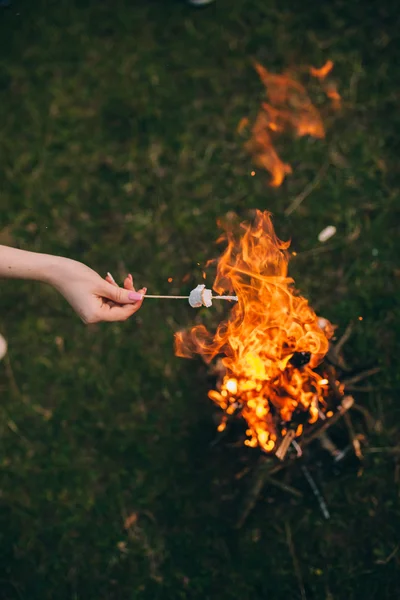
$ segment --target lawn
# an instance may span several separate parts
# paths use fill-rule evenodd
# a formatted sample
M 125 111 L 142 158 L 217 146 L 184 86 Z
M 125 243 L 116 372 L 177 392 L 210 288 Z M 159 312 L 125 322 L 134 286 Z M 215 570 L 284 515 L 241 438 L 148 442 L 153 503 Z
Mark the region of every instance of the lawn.
M 369 381 L 374 391 L 357 395 L 357 402 L 368 408 L 378 423 L 369 445 L 383 448 L 399 445 L 400 227 L 398 160 L 399 132 L 398 7 L 389 0 L 369 4 L 358 1 L 222 0 L 199 11 L 178 0 L 19 1 L 0 11 L 0 243 L 71 257 L 121 281 L 128 271 L 152 293 L 185 293 L 202 280 L 203 263 L 219 254 L 217 218 L 232 210 L 247 219 L 252 209 L 271 210 L 279 237 L 292 240 L 291 276 L 316 309 L 344 330 L 350 320 L 358 323 L 345 353 L 355 367 L 378 365 L 383 370 Z M 267 489 L 242 530 L 232 528 L 231 512 L 239 501 L 230 449 L 210 447 L 215 427 L 207 394 L 210 383 L 204 364 L 174 357 L 173 333 L 199 320 L 212 327 L 225 313 L 222 307 L 197 312 L 180 302 L 150 301 L 127 323 L 84 326 L 61 297 L 47 287 L 28 282 L 1 282 L 0 330 L 9 342 L 9 354 L 0 366 L 0 598 L 6 600 L 231 600 L 285 599 L 346 600 L 394 598 L 400 594 L 400 465 L 394 453 L 368 454 L 361 477 L 352 471 L 323 483 L 332 518 L 325 522 L 312 495 L 296 502 L 286 496 L 271 504 Z M 344 100 L 343 111 L 328 122 L 326 140 L 282 138 L 277 147 L 294 171 L 279 188 L 270 188 L 266 172 L 250 176 L 252 165 L 236 129 L 241 118 L 257 110 L 263 90 L 252 66 L 252 58 L 277 71 L 289 65 L 335 63 L 334 73 Z M 327 167 L 314 189 L 288 218 L 283 211 L 312 181 L 325 163 Z M 323 246 L 318 242 L 318 232 L 333 224 L 338 234 Z

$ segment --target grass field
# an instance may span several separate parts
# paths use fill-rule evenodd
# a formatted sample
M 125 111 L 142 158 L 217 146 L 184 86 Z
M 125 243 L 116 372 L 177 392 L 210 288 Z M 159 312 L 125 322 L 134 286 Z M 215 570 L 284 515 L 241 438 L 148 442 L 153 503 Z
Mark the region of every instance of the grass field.
M 289 270 L 316 310 L 343 328 L 353 319 L 359 324 L 345 351 L 354 366 L 380 364 L 382 372 L 370 380 L 375 390 L 356 398 L 372 412 L 379 425 L 368 441 L 377 448 L 399 444 L 400 226 L 398 162 L 399 148 L 399 18 L 395 2 L 263 0 L 221 0 L 201 11 L 179 1 L 66 0 L 29 2 L 22 0 L 0 10 L 0 243 L 69 256 L 121 280 L 128 271 L 152 293 L 183 293 L 201 280 L 202 264 L 216 255 L 217 218 L 231 210 L 246 218 L 252 208 L 271 210 L 279 237 L 291 239 L 295 257 Z M 179 600 L 283 599 L 350 600 L 398 597 L 400 590 L 400 468 L 395 455 L 380 453 L 367 457 L 362 476 L 349 473 L 323 485 L 333 518 L 324 521 L 313 498 L 269 504 L 268 490 L 241 531 L 231 528 L 230 509 L 235 505 L 232 456 L 227 449 L 209 449 L 214 433 L 206 370 L 200 361 L 186 361 L 173 356 L 173 333 L 199 319 L 210 326 L 223 316 L 223 308 L 195 313 L 186 304 L 149 301 L 129 323 L 85 327 L 60 296 L 47 287 L 25 282 L 2 282 L 0 298 L 0 330 L 9 342 L 9 355 L 0 365 L 0 598 L 6 600 Z M 329 58 L 335 62 L 335 73 L 344 101 L 343 111 L 328 124 L 327 140 L 281 139 L 277 147 L 295 170 L 279 189 L 269 188 L 267 173 L 251 177 L 252 164 L 235 129 L 241 118 L 256 111 L 263 91 L 250 62 L 254 57 L 274 71 L 291 64 L 322 64 Z M 289 218 L 283 211 L 327 163 L 327 169 L 316 187 Z M 335 224 L 338 234 L 322 247 L 316 239 L 322 228 Z M 130 515 L 130 531 L 123 527 Z

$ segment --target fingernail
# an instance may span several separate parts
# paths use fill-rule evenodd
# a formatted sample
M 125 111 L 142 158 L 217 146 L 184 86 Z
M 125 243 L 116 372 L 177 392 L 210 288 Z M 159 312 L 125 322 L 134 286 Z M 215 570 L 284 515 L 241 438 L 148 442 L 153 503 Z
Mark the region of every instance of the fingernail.
M 130 292 L 128 295 L 128 299 L 131 300 L 135 301 L 139 301 L 143 299 L 143 294 L 142 294 L 138 292 Z
M 132 282 L 133 280 L 133 278 L 131 274 L 129 274 L 128 277 L 129 277 Z
M 107 272 L 108 277 L 115 283 L 115 281 L 112 275 L 110 274 L 112 273 Z

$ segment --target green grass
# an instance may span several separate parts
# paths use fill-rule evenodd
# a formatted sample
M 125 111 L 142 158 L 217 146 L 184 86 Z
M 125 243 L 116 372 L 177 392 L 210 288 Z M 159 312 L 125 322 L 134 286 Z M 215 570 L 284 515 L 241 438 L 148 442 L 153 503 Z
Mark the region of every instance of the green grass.
M 375 392 L 358 397 L 382 425 L 369 441 L 378 447 L 396 444 L 399 439 L 399 255 L 398 104 L 399 74 L 395 61 L 399 42 L 398 9 L 387 0 L 378 3 L 223 0 L 198 12 L 180 1 L 21 1 L 0 12 L 0 243 L 69 256 L 121 279 L 128 270 L 153 293 L 181 293 L 200 280 L 203 263 L 218 252 L 216 218 L 231 210 L 245 217 L 252 208 L 272 210 L 279 236 L 292 239 L 298 255 L 290 267 L 297 285 L 319 311 L 344 329 L 349 321 L 364 316 L 346 350 L 354 366 L 379 363 L 383 372 L 372 380 Z M 199 361 L 182 361 L 173 355 L 173 332 L 199 319 L 211 325 L 224 315 L 221 309 L 196 314 L 187 306 L 159 302 L 146 305 L 129 323 L 84 327 L 62 299 L 47 287 L 25 282 L 2 282 L 0 300 L 0 330 L 9 341 L 9 357 L 0 366 L 0 598 L 8 600 L 275 599 L 302 598 L 287 536 L 290 529 L 307 600 L 396 598 L 399 591 L 400 550 L 384 563 L 398 545 L 400 525 L 398 462 L 383 453 L 368 459 L 361 477 L 350 474 L 323 486 L 333 519 L 324 523 L 312 497 L 296 504 L 286 498 L 270 505 L 268 490 L 242 531 L 233 531 L 229 516 L 239 501 L 233 473 L 239 469 L 229 449 L 208 447 L 214 433 L 206 370 Z M 240 118 L 256 111 L 262 90 L 250 64 L 253 57 L 275 70 L 291 64 L 321 64 L 331 57 L 346 108 L 331 122 L 326 141 L 284 140 L 279 150 L 295 169 L 280 189 L 268 188 L 266 173 L 250 178 L 251 164 L 235 131 Z M 289 219 L 283 211 L 311 180 L 330 156 L 331 163 L 324 179 Z M 318 252 L 317 232 L 330 223 L 339 230 L 324 252 Z M 124 528 L 124 519 L 135 512 L 138 518 L 129 536 Z

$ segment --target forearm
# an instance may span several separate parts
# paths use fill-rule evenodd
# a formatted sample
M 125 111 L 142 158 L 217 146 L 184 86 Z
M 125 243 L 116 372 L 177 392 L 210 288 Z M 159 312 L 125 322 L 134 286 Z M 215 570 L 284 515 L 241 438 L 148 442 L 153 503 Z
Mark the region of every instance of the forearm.
M 50 255 L 21 250 L 14 248 L 0 245 L 0 278 L 30 279 L 50 283 L 52 282 L 52 274 L 56 268 L 58 257 Z

